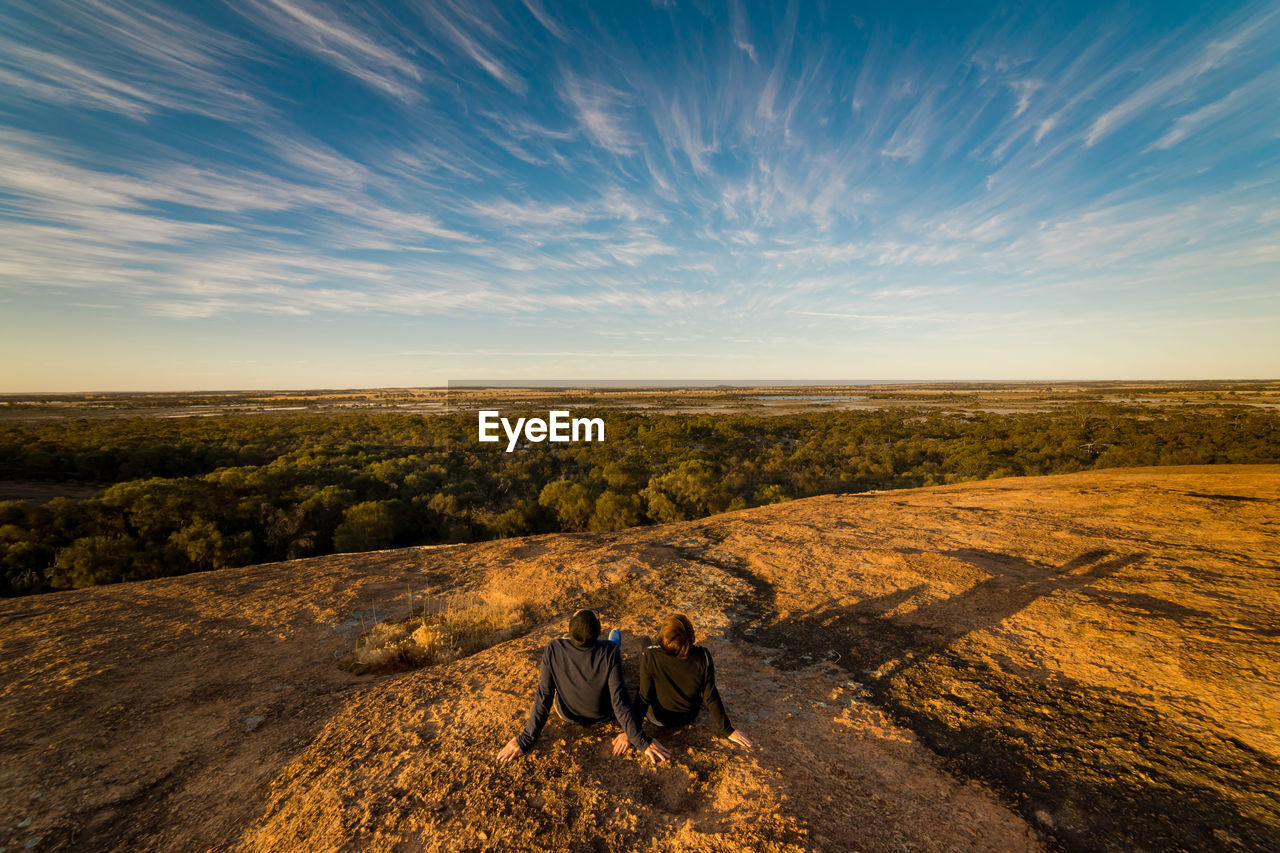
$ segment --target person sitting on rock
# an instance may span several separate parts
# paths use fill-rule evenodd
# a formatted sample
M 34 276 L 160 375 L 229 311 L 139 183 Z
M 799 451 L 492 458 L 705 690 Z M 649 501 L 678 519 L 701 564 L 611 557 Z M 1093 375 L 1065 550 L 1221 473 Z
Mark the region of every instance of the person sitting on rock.
M 497 755 L 498 762 L 507 762 L 528 751 L 540 734 L 553 707 L 562 720 L 588 726 L 616 719 L 624 731 L 613 743 L 613 755 L 620 756 L 633 744 L 655 763 L 668 759 L 671 753 L 660 743 L 643 733 L 640 716 L 633 710 L 622 674 L 621 657 L 621 632 L 615 628 L 605 642 L 599 639 L 601 628 L 598 616 L 592 610 L 579 610 L 573 614 L 569 624 L 570 637 L 552 640 L 543 652 L 539 682 L 528 721 L 523 732 L 509 741 Z
M 693 723 L 704 703 L 708 709 L 720 735 L 749 750 L 753 745 L 750 739 L 731 725 L 716 685 L 712 656 L 705 647 L 696 644 L 693 626 L 685 614 L 673 614 L 664 619 L 659 629 L 659 645 L 647 648 L 643 654 L 635 710 L 637 716 L 648 720 L 658 727 L 674 727 Z M 623 740 L 615 739 L 614 750 L 625 752 L 628 744 Z

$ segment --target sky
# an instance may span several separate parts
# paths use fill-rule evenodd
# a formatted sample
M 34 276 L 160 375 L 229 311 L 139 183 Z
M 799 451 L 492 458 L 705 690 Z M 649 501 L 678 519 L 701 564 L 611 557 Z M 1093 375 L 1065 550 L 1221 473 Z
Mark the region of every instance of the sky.
M 429 386 L 465 379 L 961 379 L 1277 378 L 1280 369 L 1280 3 L 1027 4 L 658 2 L 233 0 L 6 0 L 0 6 L 0 392 Z

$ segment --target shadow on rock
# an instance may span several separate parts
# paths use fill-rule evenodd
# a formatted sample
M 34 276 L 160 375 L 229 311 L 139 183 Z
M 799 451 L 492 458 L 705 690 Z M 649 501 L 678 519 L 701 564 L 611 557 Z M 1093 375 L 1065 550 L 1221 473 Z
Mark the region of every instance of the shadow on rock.
M 1219 850 L 1280 849 L 1273 804 L 1280 798 L 1280 766 L 1273 758 L 1210 726 L 1184 726 L 1129 697 L 1055 674 L 1011 672 L 966 652 L 963 640 L 970 633 L 999 625 L 1042 597 L 1064 591 L 1080 593 L 1146 618 L 1201 618 L 1202 612 L 1143 594 L 1097 591 L 1090 585 L 1142 560 L 1144 555 L 1091 551 L 1053 568 L 1017 557 L 974 548 L 942 552 L 980 567 L 989 577 L 964 591 L 896 615 L 889 615 L 927 590 L 922 584 L 843 606 L 821 608 L 789 618 L 738 628 L 738 638 L 778 651 L 774 664 L 787 669 L 831 660 L 863 683 L 874 700 L 917 734 L 956 771 L 992 784 L 1060 848 L 1081 851 L 1159 849 Z M 763 612 L 773 604 L 773 587 L 756 578 Z

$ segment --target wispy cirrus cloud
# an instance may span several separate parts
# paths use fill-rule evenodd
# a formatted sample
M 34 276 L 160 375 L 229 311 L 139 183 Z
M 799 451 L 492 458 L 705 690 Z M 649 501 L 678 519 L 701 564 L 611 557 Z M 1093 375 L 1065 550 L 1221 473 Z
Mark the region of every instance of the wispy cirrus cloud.
M 639 144 L 639 138 L 629 126 L 628 111 L 632 100 L 626 93 L 608 84 L 584 78 L 573 72 L 566 70 L 562 73 L 561 94 L 572 109 L 585 136 L 601 148 L 613 154 L 632 154 Z
M 476 5 L 456 3 L 451 0 L 418 3 L 417 8 L 435 31 L 442 33 L 453 48 L 511 91 L 522 94 L 529 88 L 527 82 L 500 58 L 502 54 L 510 55 L 514 46 L 499 31 L 495 23 L 503 17 L 492 9 L 488 18 L 475 12 Z
M 316 318 L 389 330 L 392 317 L 505 336 L 543 327 L 623 341 L 644 331 L 680 339 L 728 325 L 751 329 L 715 338 L 721 348 L 800 335 L 813 347 L 843 351 L 842 321 L 872 340 L 885 327 L 928 351 L 908 317 L 923 318 L 933 335 L 1013 303 L 1001 321 L 1030 328 L 1097 314 L 1079 307 L 1101 301 L 1120 314 L 1141 304 L 1168 313 L 1204 311 L 1225 275 L 1254 315 L 1276 273 L 1280 226 L 1274 203 L 1280 13 L 1260 3 L 1157 25 L 1134 12 L 1014 14 L 974 23 L 958 33 L 886 10 L 853 18 L 843 6 L 749 2 L 708 10 L 416 0 L 408 4 L 346 4 L 330 0 L 248 0 L 231 14 L 199 5 L 179 11 L 154 0 L 13 1 L 0 14 L 0 292 L 36 302 L 73 289 L 80 305 L 116 305 L 112 313 L 233 323 L 235 317 Z
M 540 0 L 522 0 L 523 5 L 536 20 L 555 37 L 562 42 L 568 42 L 571 37 L 567 29 L 545 9 Z
M 8 6 L 0 36 L 0 79 L 12 98 L 113 112 L 135 119 L 144 119 L 164 111 L 186 112 L 226 120 L 239 120 L 269 112 L 259 92 L 239 64 L 260 54 L 250 41 L 203 27 L 193 18 L 151 2 L 123 3 L 116 0 L 86 0 L 82 2 L 13 0 Z
M 1216 36 L 1201 44 L 1194 43 L 1185 50 L 1175 53 L 1164 71 L 1100 115 L 1091 125 L 1084 139 L 1086 145 L 1091 146 L 1139 114 L 1171 99 L 1176 102 L 1187 98 L 1187 87 L 1193 87 L 1207 75 L 1230 64 L 1234 56 L 1250 48 L 1255 41 L 1269 36 L 1274 39 L 1278 35 L 1276 23 L 1280 15 L 1274 8 L 1264 8 L 1227 27 Z
M 926 96 L 917 101 L 915 105 L 898 124 L 893 134 L 881 149 L 881 155 L 893 159 L 904 159 L 913 163 L 917 161 L 925 154 L 928 147 L 933 115 L 932 99 Z
M 423 79 L 423 71 L 399 42 L 384 31 L 377 34 L 353 16 L 345 15 L 317 0 L 245 0 L 237 9 L 274 34 L 378 90 L 404 101 L 412 101 L 420 97 L 419 87 Z

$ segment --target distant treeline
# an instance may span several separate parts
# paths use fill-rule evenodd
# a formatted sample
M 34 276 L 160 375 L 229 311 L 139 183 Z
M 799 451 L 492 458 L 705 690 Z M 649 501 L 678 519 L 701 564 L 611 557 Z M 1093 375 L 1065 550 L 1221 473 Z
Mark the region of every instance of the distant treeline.
M 645 523 L 674 521 L 825 493 L 911 487 L 1008 476 L 1062 473 L 1100 467 L 1280 461 L 1280 415 L 1242 406 L 1164 410 L 1086 403 L 1049 413 L 949 414 L 902 410 L 826 412 L 780 416 L 645 414 L 603 410 L 608 439 L 602 443 L 538 445 L 513 453 L 476 441 L 476 414 L 425 416 L 378 413 L 226 415 L 212 418 L 68 420 L 0 427 L 0 479 L 96 483 L 107 486 L 89 500 L 58 498 L 39 506 L 19 501 L 0 502 L 0 592 L 13 595 L 332 553 L 560 531 L 613 530 Z

